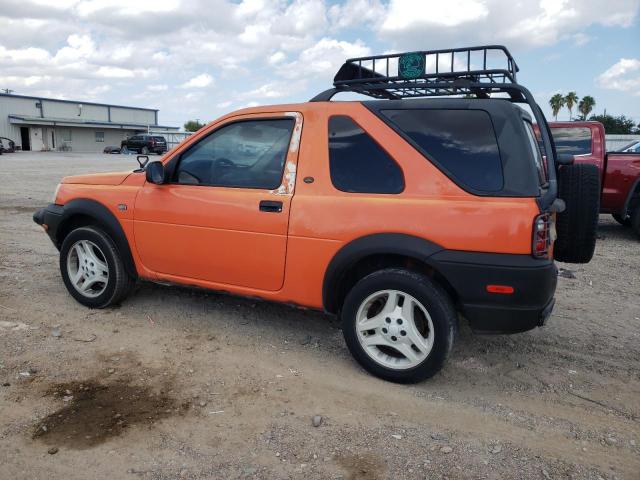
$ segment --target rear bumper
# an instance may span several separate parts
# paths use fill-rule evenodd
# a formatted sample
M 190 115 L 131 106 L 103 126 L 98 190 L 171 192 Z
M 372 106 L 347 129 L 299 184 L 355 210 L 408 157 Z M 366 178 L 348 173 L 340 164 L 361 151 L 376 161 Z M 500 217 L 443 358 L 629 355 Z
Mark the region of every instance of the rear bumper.
M 445 251 L 435 254 L 432 258 L 436 263 L 439 271 L 451 285 L 457 295 L 459 309 L 474 331 L 488 333 L 514 333 L 526 331 L 545 324 L 551 313 L 555 302 L 554 297 L 557 281 L 557 268 L 552 260 L 539 260 L 527 255 L 490 254 L 470 252 Z M 509 294 L 487 292 L 487 285 L 496 285 L 512 287 L 514 292 Z
M 60 246 L 57 240 L 57 234 L 58 228 L 62 220 L 63 210 L 63 206 L 54 204 L 51 204 L 37 211 L 33 215 L 33 219 L 35 223 L 42 226 L 51 240 L 59 250 Z

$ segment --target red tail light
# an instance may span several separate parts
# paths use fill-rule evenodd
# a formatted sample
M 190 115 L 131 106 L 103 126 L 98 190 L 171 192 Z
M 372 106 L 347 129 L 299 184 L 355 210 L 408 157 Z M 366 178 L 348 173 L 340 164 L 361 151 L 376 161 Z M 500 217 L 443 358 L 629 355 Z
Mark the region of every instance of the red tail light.
M 548 213 L 542 213 L 536 217 L 533 224 L 532 255 L 536 258 L 550 258 L 550 254 L 551 246 L 554 240 L 553 235 L 553 223 L 554 221 L 552 215 Z

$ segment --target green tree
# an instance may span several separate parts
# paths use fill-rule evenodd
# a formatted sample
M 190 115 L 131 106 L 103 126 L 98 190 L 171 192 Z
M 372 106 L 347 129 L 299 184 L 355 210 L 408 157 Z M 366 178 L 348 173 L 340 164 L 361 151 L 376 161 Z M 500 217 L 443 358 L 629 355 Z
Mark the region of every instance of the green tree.
M 569 118 L 571 121 L 572 117 L 572 112 L 573 108 L 578 102 L 578 97 L 575 91 L 570 91 L 564 98 L 565 104 L 569 111 Z
M 201 124 L 199 120 L 188 120 L 184 125 L 184 129 L 189 132 L 195 132 L 199 130 L 201 128 L 205 126 L 206 125 L 202 123 Z
M 551 105 L 553 115 L 556 121 L 557 121 L 557 116 L 559 112 L 565 104 L 565 98 L 562 94 L 558 93 L 558 94 L 553 95 L 549 101 L 550 107 Z
M 578 109 L 582 115 L 581 116 L 581 120 L 585 120 L 596 104 L 596 102 L 594 98 L 590 96 L 584 96 L 580 101 L 578 105 Z
M 616 116 L 616 117 L 606 114 L 601 115 L 593 115 L 588 120 L 597 121 L 603 124 L 605 129 L 605 134 L 630 134 L 634 133 L 635 122 L 632 119 L 628 118 L 624 115 Z

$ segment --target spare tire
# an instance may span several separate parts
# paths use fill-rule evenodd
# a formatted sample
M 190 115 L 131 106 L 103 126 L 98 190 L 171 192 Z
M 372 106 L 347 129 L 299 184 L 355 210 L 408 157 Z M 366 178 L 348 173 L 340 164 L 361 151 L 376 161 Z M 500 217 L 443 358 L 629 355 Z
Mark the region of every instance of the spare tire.
M 594 253 L 600 202 L 600 177 L 598 169 L 595 165 L 580 163 L 560 167 L 558 174 L 558 195 L 565 203 L 566 207 L 564 211 L 558 214 L 556 220 L 557 238 L 554 248 L 554 256 L 557 261 L 572 263 L 589 263 Z

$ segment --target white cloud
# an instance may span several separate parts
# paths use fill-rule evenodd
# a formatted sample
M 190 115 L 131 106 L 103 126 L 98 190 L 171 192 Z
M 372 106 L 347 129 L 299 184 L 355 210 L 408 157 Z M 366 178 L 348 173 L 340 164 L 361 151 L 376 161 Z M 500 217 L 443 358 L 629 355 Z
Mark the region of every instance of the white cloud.
M 632 59 L 622 58 L 616 63 L 596 78 L 597 85 L 605 89 L 617 90 L 630 93 L 636 96 L 640 96 L 640 59 Z
M 269 57 L 268 63 L 272 65 L 276 65 L 281 62 L 285 60 L 286 56 L 282 51 L 278 51 L 273 54 Z
M 420 27 L 440 26 L 453 27 L 472 22 L 477 23 L 488 16 L 489 11 L 485 3 L 478 0 L 450 0 L 446 2 L 434 2 L 426 7 L 423 0 L 392 0 L 381 28 L 387 32 L 410 30 Z
M 169 87 L 165 84 L 158 84 L 156 85 L 149 85 L 147 86 L 147 90 L 154 92 L 158 92 L 167 91 Z
M 203 88 L 208 86 L 212 84 L 214 80 L 212 76 L 207 73 L 203 73 L 196 76 L 181 85 L 182 88 Z

